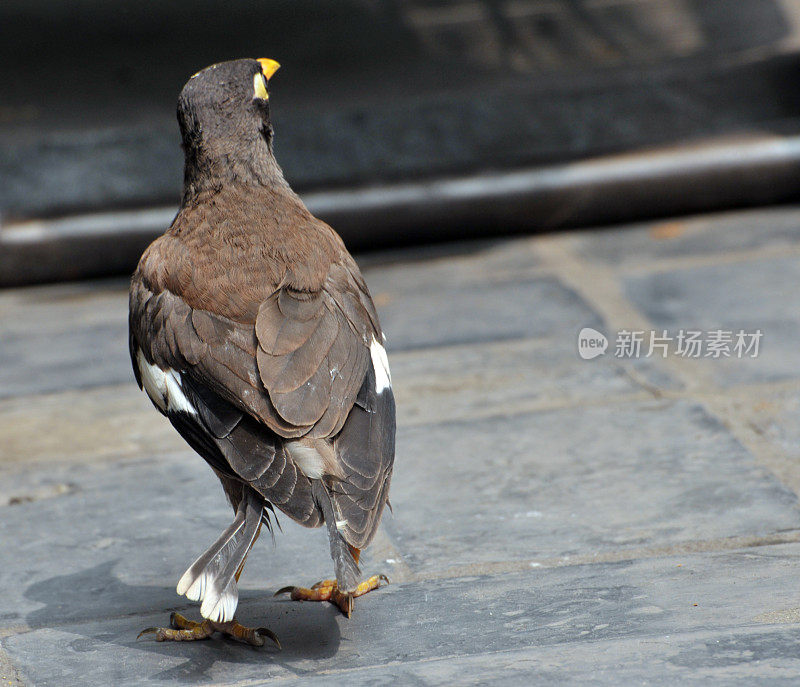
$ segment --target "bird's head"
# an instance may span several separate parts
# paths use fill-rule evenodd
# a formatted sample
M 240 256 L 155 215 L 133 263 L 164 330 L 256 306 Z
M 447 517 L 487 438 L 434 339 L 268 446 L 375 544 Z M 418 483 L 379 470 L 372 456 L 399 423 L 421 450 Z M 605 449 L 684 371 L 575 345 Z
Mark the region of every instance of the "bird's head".
M 179 96 L 177 113 L 186 157 L 187 179 L 197 177 L 197 172 L 204 171 L 213 176 L 224 171 L 229 166 L 234 175 L 247 176 L 248 170 L 260 158 L 271 157 L 272 130 L 270 116 L 268 82 L 280 66 L 276 61 L 265 58 L 235 60 L 212 65 L 196 73 L 184 86 Z M 189 169 L 200 166 L 203 170 Z

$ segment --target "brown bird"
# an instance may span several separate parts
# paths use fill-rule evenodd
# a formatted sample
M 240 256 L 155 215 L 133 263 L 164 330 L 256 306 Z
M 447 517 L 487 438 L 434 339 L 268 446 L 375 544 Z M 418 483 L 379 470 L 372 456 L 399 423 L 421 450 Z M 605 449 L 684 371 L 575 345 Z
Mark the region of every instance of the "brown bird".
M 234 619 L 238 601 L 237 583 L 248 553 L 264 524 L 271 530 L 275 507 L 307 528 L 326 525 L 336 578 L 310 587 L 283 588 L 296 600 L 331 600 L 349 616 L 354 598 L 380 586 L 385 577 L 377 574 L 362 582 L 358 563 L 360 551 L 372 541 L 387 501 L 395 446 L 395 405 L 381 327 L 370 293 L 357 265 L 334 230 L 313 216 L 288 185 L 274 157 L 267 82 L 280 65 L 264 58 L 230 61 L 208 67 L 191 78 L 181 92 L 177 112 L 186 159 L 181 206 L 169 229 L 146 249 L 133 276 L 130 291 L 129 342 L 135 378 L 157 408 L 216 473 L 235 512 L 235 520 L 188 569 L 178 583 L 177 592 L 201 603 L 202 623 L 173 614 L 170 628 L 147 628 L 159 641 L 201 639 L 219 631 L 256 645 L 276 636 L 266 628 L 248 629 Z

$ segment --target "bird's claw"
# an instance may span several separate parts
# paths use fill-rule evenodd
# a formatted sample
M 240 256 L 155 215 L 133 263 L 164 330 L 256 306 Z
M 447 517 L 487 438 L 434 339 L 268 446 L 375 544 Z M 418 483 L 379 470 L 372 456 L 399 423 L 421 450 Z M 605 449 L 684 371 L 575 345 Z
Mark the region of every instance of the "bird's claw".
M 150 627 L 143 630 L 137 635 L 137 640 L 146 634 L 154 633 L 156 641 L 190 641 L 210 638 L 216 630 L 235 639 L 253 646 L 262 647 L 266 642 L 264 638 L 268 638 L 275 643 L 278 649 L 283 649 L 276 634 L 267 628 L 261 627 L 254 629 L 242 625 L 235 620 L 220 623 L 206 619 L 201 622 L 192 621 L 177 613 L 172 613 L 170 617 L 170 628 Z
M 273 641 L 276 645 L 279 650 L 282 650 L 282 646 L 276 634 L 267 628 L 263 627 L 255 629 L 254 635 L 260 638 L 266 637 Z M 263 646 L 265 642 L 263 640 L 259 646 Z
M 154 627 L 149 627 L 144 629 L 138 634 L 136 638 L 137 640 L 141 638 L 142 636 L 146 634 L 151 633 L 157 634 L 159 629 L 163 629 L 162 628 Z
M 323 580 L 307 588 L 295 586 L 286 586 L 275 592 L 274 597 L 289 592 L 291 600 L 308 601 L 328 601 L 336 605 L 346 615 L 350 618 L 354 604 L 354 598 L 360 596 L 380 587 L 382 583 L 389 584 L 389 578 L 383 574 L 373 576 L 361 583 L 353 591 L 340 591 L 336 580 Z

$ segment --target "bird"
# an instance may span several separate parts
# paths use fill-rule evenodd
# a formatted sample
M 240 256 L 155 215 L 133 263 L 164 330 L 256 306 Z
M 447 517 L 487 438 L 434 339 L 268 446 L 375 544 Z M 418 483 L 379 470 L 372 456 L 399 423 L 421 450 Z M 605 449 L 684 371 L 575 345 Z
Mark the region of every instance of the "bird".
M 388 498 L 395 453 L 395 403 L 383 331 L 366 282 L 339 235 L 330 226 L 313 216 L 286 180 L 274 154 L 268 83 L 280 65 L 272 59 L 238 59 L 211 65 L 192 76 L 179 94 L 177 114 L 185 160 L 180 208 L 168 229 L 146 248 L 131 279 L 129 295 L 129 349 L 136 382 L 187 443 L 213 469 L 234 512 L 233 522 L 188 568 L 177 584 L 177 593 L 200 603 L 200 622 L 173 612 L 168 627 L 150 627 L 138 635 L 154 634 L 157 641 L 187 641 L 207 638 L 218 632 L 258 647 L 279 639 L 268 627 L 249 628 L 236 621 L 239 575 L 263 525 L 272 533 L 278 510 L 304 527 L 326 527 L 335 577 L 310 586 L 282 587 L 296 601 L 332 601 L 349 617 L 356 598 L 389 582 L 384 574 L 362 578 L 358 557 L 376 534 Z

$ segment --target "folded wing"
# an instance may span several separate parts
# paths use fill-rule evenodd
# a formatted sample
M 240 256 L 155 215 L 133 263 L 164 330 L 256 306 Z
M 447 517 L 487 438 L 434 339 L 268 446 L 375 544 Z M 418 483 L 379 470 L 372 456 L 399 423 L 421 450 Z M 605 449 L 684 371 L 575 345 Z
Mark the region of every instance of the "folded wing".
M 382 335 L 375 310 L 357 266 L 345 255 L 340 262 L 333 263 L 318 291 L 297 290 L 286 284 L 278 287 L 254 309 L 255 322 L 239 322 L 211 310 L 191 307 L 179 294 L 150 287 L 145 277 L 136 273 L 131 290 L 130 343 L 137 381 L 150 392 L 141 365 L 169 371 L 178 388 L 165 385 L 165 393 L 182 394 L 184 401 L 155 401 L 184 437 L 217 471 L 242 478 L 303 525 L 319 525 L 320 515 L 311 496 L 310 480 L 294 462 L 284 446 L 293 439 L 312 447 L 324 442 L 334 464 L 323 478 L 332 498 L 340 531 L 350 545 L 361 547 L 371 539 L 387 495 L 394 450 L 394 401 L 380 357 L 375 355 L 376 345 L 382 350 Z

